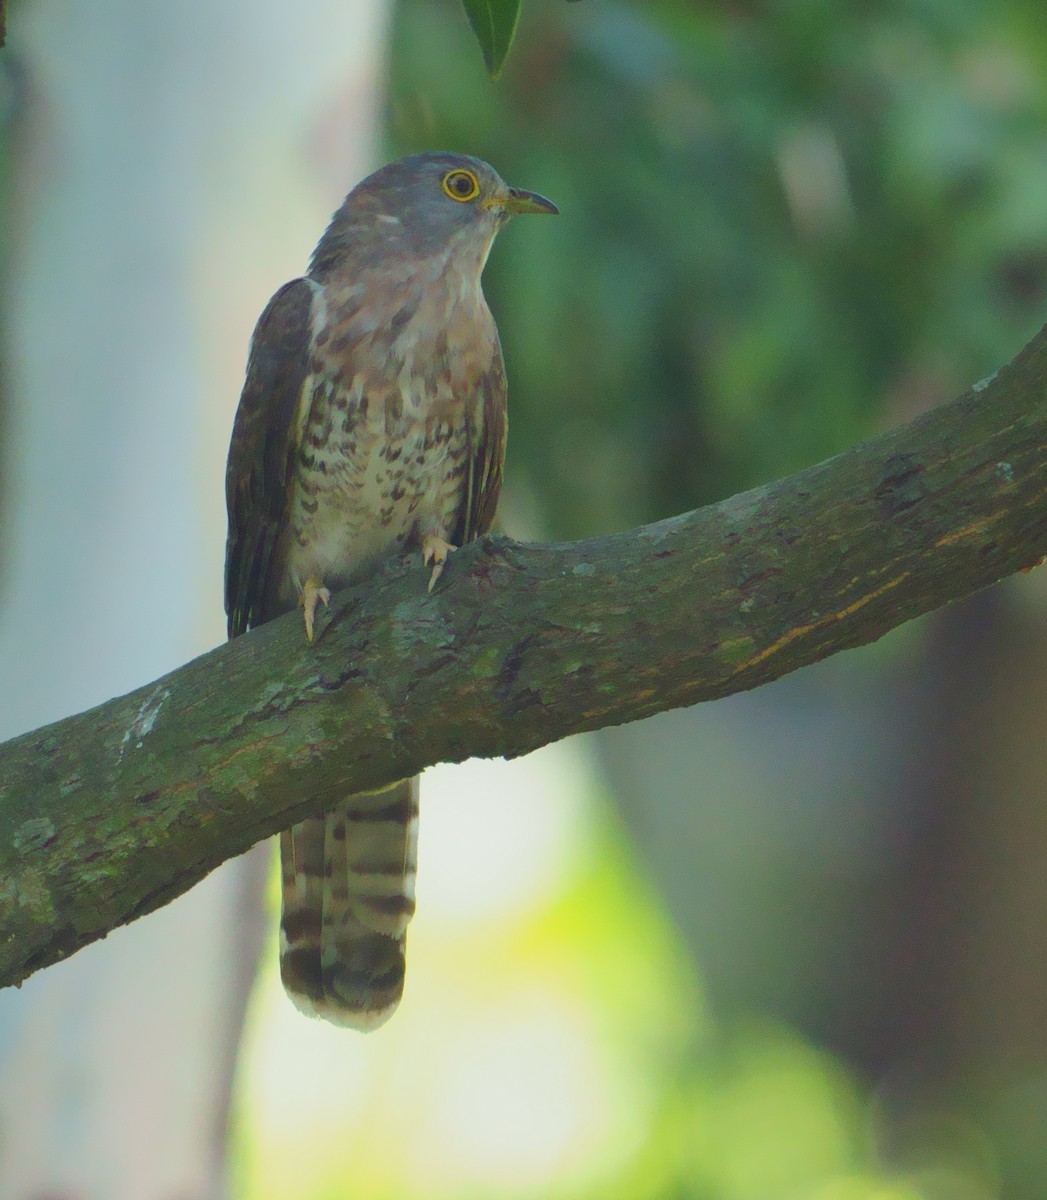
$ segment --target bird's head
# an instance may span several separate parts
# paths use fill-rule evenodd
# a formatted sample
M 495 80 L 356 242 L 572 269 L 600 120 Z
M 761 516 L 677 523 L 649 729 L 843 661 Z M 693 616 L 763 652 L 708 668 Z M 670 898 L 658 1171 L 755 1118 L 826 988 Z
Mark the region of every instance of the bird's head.
M 394 252 L 410 255 L 415 261 L 439 259 L 449 255 L 473 261 L 481 270 L 496 233 L 515 214 L 556 214 L 557 206 L 536 193 L 509 187 L 489 164 L 469 156 L 442 151 L 409 156 L 384 166 L 362 181 L 350 192 L 313 257 L 312 274 L 321 274 L 327 265 L 337 266 L 334 256 L 348 254 L 360 265 L 372 265 L 367 259 L 382 260 Z

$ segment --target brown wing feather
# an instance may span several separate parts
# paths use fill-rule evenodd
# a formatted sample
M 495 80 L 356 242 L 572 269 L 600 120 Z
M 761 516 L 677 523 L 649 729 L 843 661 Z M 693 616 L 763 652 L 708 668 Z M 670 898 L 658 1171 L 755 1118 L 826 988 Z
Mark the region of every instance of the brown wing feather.
M 462 509 L 451 541 L 459 545 L 481 536 L 489 530 L 493 522 L 501 490 L 507 433 L 507 402 L 505 372 L 500 350 L 498 347 L 489 368 L 481 380 L 478 401 L 471 416 L 468 429 L 469 445 L 468 449 L 469 463 Z
M 278 581 L 277 549 L 286 519 L 292 467 L 297 448 L 295 440 L 296 416 L 310 365 L 311 321 L 314 284 L 303 278 L 287 283 L 273 296 L 258 322 L 251 344 L 246 379 L 233 429 L 226 478 L 228 522 L 225 575 L 225 600 L 229 637 L 234 637 L 278 614 L 273 609 Z

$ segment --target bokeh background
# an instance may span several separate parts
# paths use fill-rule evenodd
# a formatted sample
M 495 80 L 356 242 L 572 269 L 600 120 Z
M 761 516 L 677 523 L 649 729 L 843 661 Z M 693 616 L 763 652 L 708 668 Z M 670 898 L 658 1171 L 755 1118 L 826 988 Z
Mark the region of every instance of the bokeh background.
M 0 81 L 3 287 L 0 530 L 0 724 L 7 736 L 139 684 L 221 639 L 222 465 L 251 324 L 275 286 L 298 272 L 341 193 L 378 161 L 427 148 L 465 149 L 561 204 L 557 221 L 518 221 L 498 240 L 485 280 L 507 354 L 512 421 L 503 525 L 520 538 L 577 538 L 668 516 L 808 465 L 960 391 L 1006 362 L 1041 325 L 1047 305 L 1047 30 L 1032 0 L 898 0 L 884 4 L 529 0 L 502 80 L 491 84 L 457 0 L 302 0 L 294 9 L 227 0 L 152 12 L 130 0 L 101 0 L 88 14 L 67 0 L 15 0 Z M 435 769 L 424 781 L 419 893 L 405 1001 L 391 1024 L 367 1039 L 303 1021 L 279 993 L 265 855 L 220 872 L 186 899 L 0 998 L 0 1197 L 212 1197 L 227 1187 L 236 1200 L 449 1197 L 747 1200 L 1027 1200 L 1047 1196 L 1047 597 L 1035 572 L 757 692 L 564 743 L 520 761 Z M 258 943 L 259 983 L 246 999 Z

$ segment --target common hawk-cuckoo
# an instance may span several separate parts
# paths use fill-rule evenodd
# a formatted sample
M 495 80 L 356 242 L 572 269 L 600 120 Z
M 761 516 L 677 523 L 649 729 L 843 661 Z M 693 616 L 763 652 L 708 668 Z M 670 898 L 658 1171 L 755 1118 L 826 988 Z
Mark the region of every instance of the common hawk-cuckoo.
M 310 641 L 319 605 L 328 603 L 332 591 L 364 578 L 384 556 L 417 547 L 434 585 L 451 550 L 489 530 L 500 492 L 507 424 L 505 375 L 497 330 L 481 291 L 481 274 L 495 235 L 514 213 L 556 213 L 554 204 L 535 194 L 510 188 L 481 160 L 451 153 L 430 153 L 406 158 L 380 169 L 351 190 L 318 244 L 306 275 L 283 286 L 270 301 L 256 327 L 230 446 L 226 486 L 229 523 L 225 573 L 225 604 L 230 638 L 301 605 Z M 280 834 L 282 876 L 281 977 L 294 1003 L 306 1013 L 361 1029 L 375 1028 L 390 1016 L 403 993 L 405 929 L 414 911 L 418 798 L 417 777 L 374 793 L 357 794 Z

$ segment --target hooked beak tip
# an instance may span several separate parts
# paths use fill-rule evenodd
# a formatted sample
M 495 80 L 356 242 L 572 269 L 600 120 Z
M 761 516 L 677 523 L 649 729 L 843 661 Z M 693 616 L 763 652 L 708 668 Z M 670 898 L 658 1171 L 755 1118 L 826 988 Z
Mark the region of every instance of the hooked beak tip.
M 550 214 L 554 215 L 559 213 L 558 207 L 551 201 L 537 193 L 511 188 L 506 199 L 503 204 L 505 211 L 513 215 L 522 214 Z

